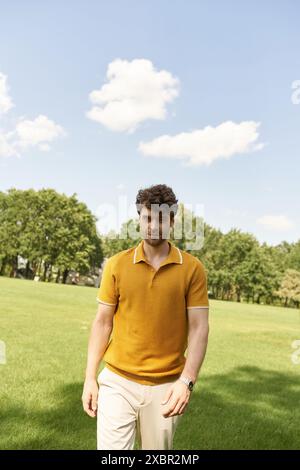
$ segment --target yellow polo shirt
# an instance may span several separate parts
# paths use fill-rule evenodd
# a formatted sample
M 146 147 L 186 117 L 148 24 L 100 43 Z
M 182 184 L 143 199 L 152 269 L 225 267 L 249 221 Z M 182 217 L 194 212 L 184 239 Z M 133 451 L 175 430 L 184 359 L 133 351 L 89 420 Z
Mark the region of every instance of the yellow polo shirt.
M 179 377 L 184 367 L 188 335 L 187 309 L 198 307 L 207 308 L 209 305 L 207 289 L 207 279 L 204 267 L 201 261 L 189 253 L 177 248 L 172 242 L 168 241 L 170 249 L 167 257 L 156 271 L 146 259 L 143 247 L 144 239 L 137 246 L 120 252 L 110 257 L 105 263 L 99 289 L 97 295 L 98 302 L 116 306 L 113 321 L 113 328 L 111 337 L 103 357 L 107 368 L 124 377 L 142 384 L 151 385 L 167 382 Z

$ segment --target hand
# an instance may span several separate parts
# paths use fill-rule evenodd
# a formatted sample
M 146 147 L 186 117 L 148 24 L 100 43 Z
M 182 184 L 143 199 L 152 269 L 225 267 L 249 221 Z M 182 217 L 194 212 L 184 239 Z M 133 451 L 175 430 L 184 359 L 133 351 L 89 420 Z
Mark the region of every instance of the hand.
M 98 387 L 97 380 L 95 379 L 86 379 L 84 383 L 84 386 L 82 396 L 83 409 L 90 417 L 94 417 L 98 414 L 97 413 Z
M 165 418 L 177 415 L 182 415 L 187 407 L 190 397 L 191 392 L 188 388 L 186 384 L 179 380 L 178 380 L 171 385 L 171 386 L 167 392 L 164 401 L 160 403 L 163 405 L 169 403 L 166 410 L 162 413 Z

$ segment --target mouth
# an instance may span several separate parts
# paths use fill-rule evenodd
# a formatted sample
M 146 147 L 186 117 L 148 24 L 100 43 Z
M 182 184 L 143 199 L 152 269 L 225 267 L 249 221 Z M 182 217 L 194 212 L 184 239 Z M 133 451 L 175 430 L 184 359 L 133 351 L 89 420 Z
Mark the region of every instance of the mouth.
M 147 237 L 149 238 L 158 239 L 160 238 L 160 234 L 156 233 L 158 234 L 154 233 L 150 234 L 148 232 Z

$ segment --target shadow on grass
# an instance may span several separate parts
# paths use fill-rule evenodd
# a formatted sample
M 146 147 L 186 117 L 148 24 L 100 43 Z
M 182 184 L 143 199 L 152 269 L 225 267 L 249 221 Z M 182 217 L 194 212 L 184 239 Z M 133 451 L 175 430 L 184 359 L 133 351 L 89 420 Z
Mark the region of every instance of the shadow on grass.
M 174 449 L 300 449 L 299 410 L 300 382 L 295 375 L 249 367 L 234 368 L 229 374 L 218 374 L 200 378 L 192 395 L 188 408 L 177 429 L 174 441 Z M 2 431 L 1 448 L 12 449 L 96 449 L 96 419 L 89 418 L 83 411 L 81 403 L 82 383 L 75 383 L 56 388 L 54 394 L 58 401 L 52 409 L 27 411 L 17 405 L 0 409 L 0 419 Z
M 52 408 L 34 410 L 23 409 L 19 406 L 12 406 L 8 409 L 0 409 L 0 421 L 2 430 L 0 442 L 5 439 L 4 448 L 15 449 L 96 449 L 96 418 L 91 418 L 86 415 L 82 408 L 81 398 L 83 383 L 74 383 L 58 387 L 54 391 L 50 396 L 45 397 L 46 403 L 48 398 L 56 401 L 55 406 Z
M 245 366 L 233 369 L 229 374 L 204 377 L 199 379 L 195 393 L 192 397 L 186 412 L 177 430 L 174 441 L 174 449 L 300 449 L 300 430 L 299 426 L 300 418 L 299 404 L 300 392 L 300 379 L 295 375 L 262 369 L 255 367 Z

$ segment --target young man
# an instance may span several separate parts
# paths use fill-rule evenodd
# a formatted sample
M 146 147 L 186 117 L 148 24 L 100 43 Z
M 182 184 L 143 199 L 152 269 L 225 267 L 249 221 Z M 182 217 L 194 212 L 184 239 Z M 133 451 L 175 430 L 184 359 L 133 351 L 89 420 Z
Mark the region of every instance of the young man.
M 205 355 L 209 333 L 208 318 L 209 307 L 206 275 L 202 262 L 189 253 L 179 249 L 166 236 L 174 226 L 174 219 L 177 208 L 177 200 L 171 188 L 165 185 L 156 185 L 139 191 L 136 199 L 142 236 L 142 240 L 135 247 L 119 252 L 108 259 L 105 265 L 97 298 L 99 305 L 97 314 L 93 323 L 89 342 L 86 375 L 82 397 L 83 407 L 88 416 L 97 417 L 97 450 L 133 449 L 136 435 L 142 449 L 163 450 L 172 449 L 174 435 L 179 419 L 183 414 L 189 402 L 192 390 Z M 97 378 L 99 364 L 103 357 L 106 365 Z M 171 209 L 167 217 L 161 217 L 163 207 Z

